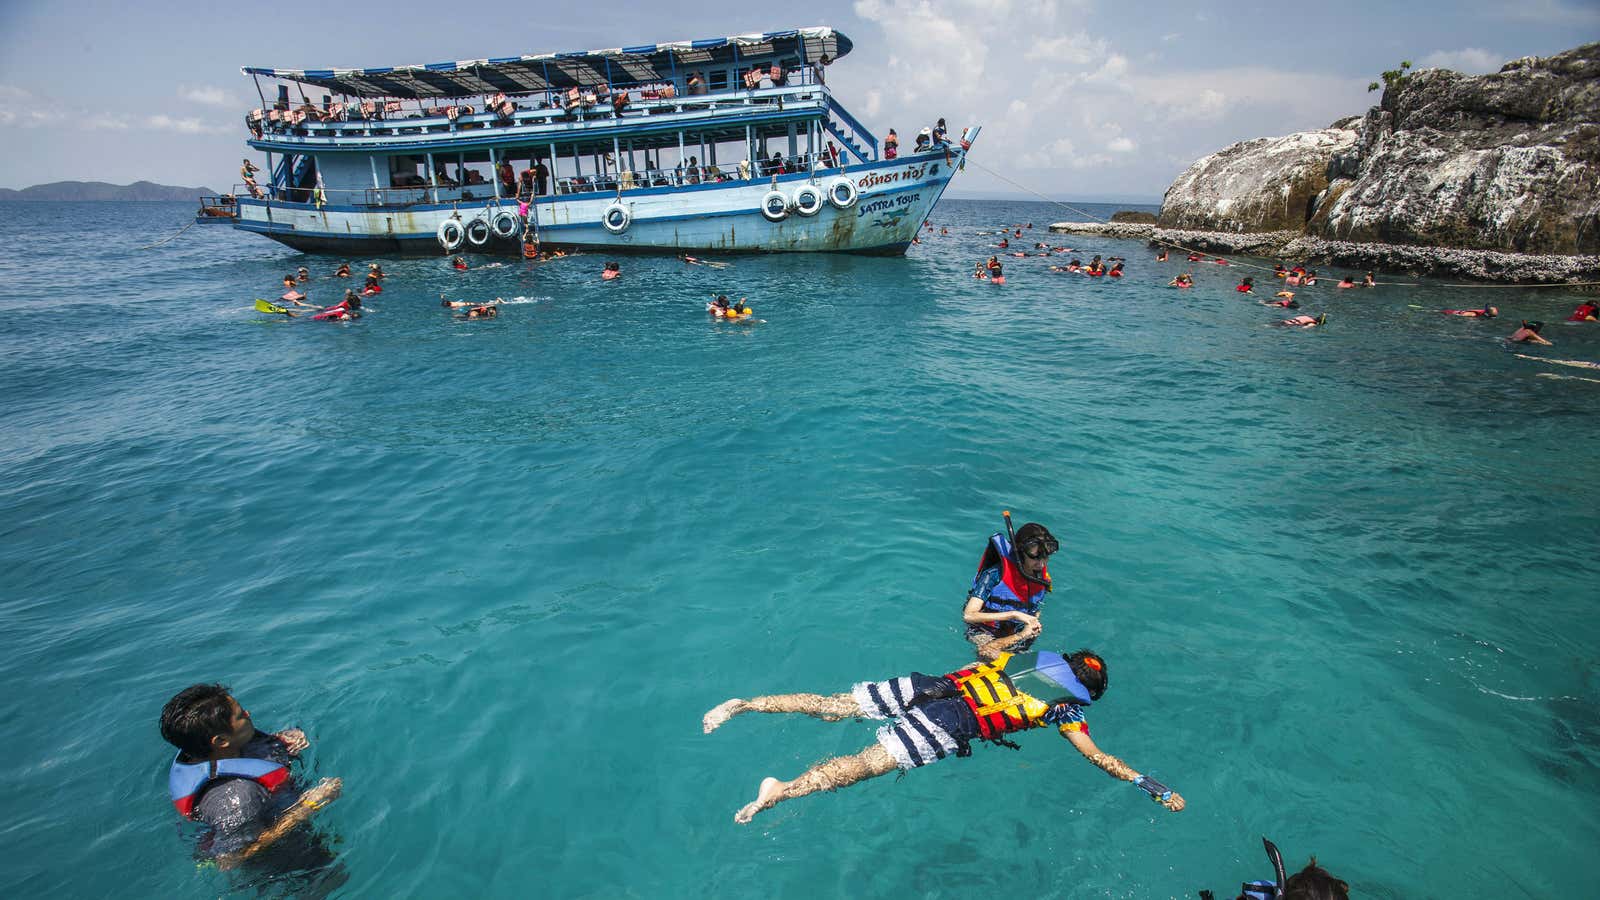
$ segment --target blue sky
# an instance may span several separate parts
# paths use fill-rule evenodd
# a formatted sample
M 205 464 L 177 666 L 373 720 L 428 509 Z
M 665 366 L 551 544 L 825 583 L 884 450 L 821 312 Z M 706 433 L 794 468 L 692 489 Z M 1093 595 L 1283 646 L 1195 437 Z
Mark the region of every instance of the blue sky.
M 1506 59 L 1552 53 L 1600 38 L 1600 0 L 1345 2 L 1325 3 L 1111 2 L 1107 0 L 813 0 L 784 13 L 726 4 L 657 3 L 640 5 L 373 3 L 250 5 L 0 1 L 0 188 L 62 180 L 149 181 L 222 188 L 232 183 L 244 151 L 242 113 L 259 103 L 241 64 L 298 68 L 390 65 L 630 45 L 815 25 L 833 25 L 853 38 L 856 50 L 829 71 L 829 84 L 848 107 L 879 133 L 895 126 L 903 136 L 942 115 L 954 126 L 984 125 L 974 161 L 1055 198 L 1155 200 L 1191 161 L 1237 140 L 1326 126 L 1377 101 L 1364 87 L 1400 59 L 1476 72 L 1493 71 Z M 1017 189 L 973 166 L 951 195 L 1012 194 Z

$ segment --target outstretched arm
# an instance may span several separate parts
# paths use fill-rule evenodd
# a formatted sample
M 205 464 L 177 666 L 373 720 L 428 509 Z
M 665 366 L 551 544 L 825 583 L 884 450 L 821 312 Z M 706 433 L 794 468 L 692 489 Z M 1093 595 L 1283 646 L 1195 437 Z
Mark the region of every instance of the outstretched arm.
M 1132 782 L 1141 777 L 1138 772 L 1121 760 L 1100 750 L 1086 732 L 1079 730 L 1071 730 L 1063 727 L 1062 734 L 1083 756 L 1096 766 L 1119 780 Z M 1181 811 L 1185 806 L 1185 801 L 1175 790 L 1166 801 L 1157 801 L 1171 811 Z
M 220 856 L 216 860 L 219 869 L 231 870 L 268 847 L 310 818 L 312 813 L 340 795 L 343 781 L 335 777 L 323 780 L 302 795 L 296 804 L 282 814 L 275 823 L 266 830 L 249 845 L 238 851 Z

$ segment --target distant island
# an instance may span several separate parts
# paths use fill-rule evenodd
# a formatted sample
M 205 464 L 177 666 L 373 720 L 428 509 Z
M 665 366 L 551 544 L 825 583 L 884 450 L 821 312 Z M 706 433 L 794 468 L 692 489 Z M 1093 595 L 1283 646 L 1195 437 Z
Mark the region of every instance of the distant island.
M 0 201 L 195 201 L 201 194 L 214 195 L 218 193 L 207 187 L 185 187 L 156 184 L 148 181 L 139 181 L 129 185 L 117 185 L 101 182 L 64 181 L 32 186 L 21 190 L 0 188 Z

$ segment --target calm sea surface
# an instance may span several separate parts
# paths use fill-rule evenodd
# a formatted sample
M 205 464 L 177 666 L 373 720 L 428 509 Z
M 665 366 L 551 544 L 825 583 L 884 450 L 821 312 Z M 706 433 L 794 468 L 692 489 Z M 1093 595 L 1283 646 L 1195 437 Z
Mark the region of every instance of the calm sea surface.
M 946 201 L 933 218 L 948 229 L 898 259 L 797 255 L 734 258 L 727 270 L 625 256 L 621 281 L 601 282 L 602 255 L 455 273 L 443 259 L 385 259 L 391 278 L 368 316 L 349 325 L 269 318 L 250 309 L 298 265 L 311 268 L 313 300 L 337 300 L 336 258 L 296 254 L 262 238 L 202 227 L 150 250 L 185 224 L 188 204 L 0 204 L 0 471 L 0 720 L 11 761 L 0 773 L 0 896 L 214 897 L 249 881 L 196 867 L 164 792 L 169 750 L 155 727 L 164 700 L 192 681 L 228 682 L 263 729 L 305 728 L 310 776 L 341 775 L 346 794 L 315 821 L 338 860 L 337 879 L 277 881 L 265 891 L 365 897 L 965 896 L 998 885 L 1007 896 L 1174 898 L 1270 875 L 1258 840 L 1270 835 L 1296 868 L 1312 853 L 1366 897 L 1574 897 L 1594 888 L 1585 862 L 1600 843 L 1600 373 L 1516 358 L 1502 340 L 1522 317 L 1550 322 L 1541 357 L 1600 360 L 1600 326 L 1561 323 L 1578 299 L 1568 291 L 1453 289 L 1429 282 L 1338 293 L 1331 278 L 1300 296 L 1330 322 L 1310 332 L 1268 327 L 1277 316 L 1231 289 L 1247 269 L 1199 266 L 1190 292 L 1164 286 L 1186 263 L 1159 264 L 1141 244 L 1044 233 L 1067 213 L 1043 204 Z M 785 804 L 742 828 L 731 819 L 760 781 L 869 744 L 871 724 L 750 715 L 704 737 L 699 716 L 727 696 L 844 689 L 857 679 L 951 670 L 969 659 L 958 614 L 981 550 L 1004 509 L 1046 523 L 1063 541 L 1044 615 L 1045 646 L 1094 647 L 1108 659 L 1112 688 L 1089 715 L 1101 747 L 1168 781 L 1190 804 L 1174 816 L 1098 772 L 1047 731 L 916 772 Z M 1121 281 L 1050 274 L 1045 259 L 1008 259 L 1004 288 L 970 278 L 1001 224 L 1030 222 L 1034 238 L 1130 260 Z M 514 299 L 496 322 L 459 322 L 438 307 L 438 296 Z M 709 291 L 749 296 L 760 324 L 719 325 L 702 311 Z M 1492 323 L 1435 314 L 1488 301 L 1503 311 Z

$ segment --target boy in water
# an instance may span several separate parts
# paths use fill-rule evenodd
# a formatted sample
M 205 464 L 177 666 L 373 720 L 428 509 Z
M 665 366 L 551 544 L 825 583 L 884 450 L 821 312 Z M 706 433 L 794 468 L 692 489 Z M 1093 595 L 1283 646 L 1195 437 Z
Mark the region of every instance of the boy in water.
M 296 728 L 269 735 L 256 730 L 248 714 L 221 684 L 195 684 L 176 694 L 163 708 L 160 719 L 161 736 L 178 749 L 169 774 L 169 795 L 180 816 L 206 824 L 208 832 L 201 844 L 201 855 L 214 858 L 220 868 L 232 868 L 282 839 L 322 806 L 340 796 L 342 782 L 336 778 L 325 779 L 302 793 L 288 770 L 294 759 L 310 745 L 304 733 Z

